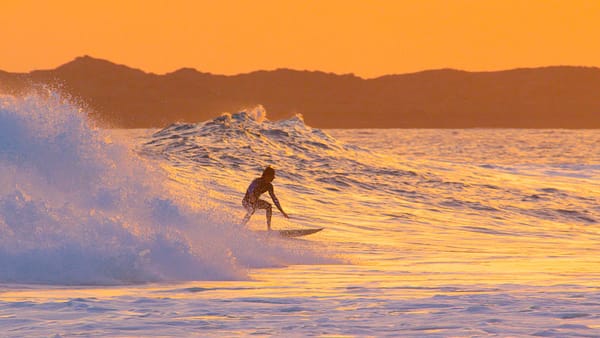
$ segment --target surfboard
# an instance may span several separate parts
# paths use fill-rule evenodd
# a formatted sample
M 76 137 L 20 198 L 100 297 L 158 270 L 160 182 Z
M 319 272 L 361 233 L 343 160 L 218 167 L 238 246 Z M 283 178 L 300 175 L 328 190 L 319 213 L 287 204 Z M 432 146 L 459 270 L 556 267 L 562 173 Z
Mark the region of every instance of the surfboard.
M 283 237 L 299 237 L 309 235 L 323 230 L 325 228 L 313 228 L 309 229 L 296 229 L 274 230 L 270 231 L 276 233 Z

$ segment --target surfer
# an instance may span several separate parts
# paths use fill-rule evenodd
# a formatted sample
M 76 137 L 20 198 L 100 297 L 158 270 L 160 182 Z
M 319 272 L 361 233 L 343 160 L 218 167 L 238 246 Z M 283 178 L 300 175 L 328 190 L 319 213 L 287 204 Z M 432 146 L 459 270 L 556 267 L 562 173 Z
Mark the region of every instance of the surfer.
M 272 200 L 284 217 L 289 218 L 289 217 L 283 210 L 276 196 L 275 195 L 273 186 L 271 182 L 275 179 L 275 170 L 269 166 L 264 169 L 261 177 L 254 179 L 248 188 L 242 202 L 243 207 L 248 211 L 242 222 L 245 225 L 257 209 L 266 209 L 266 217 L 268 230 L 271 230 L 271 224 L 272 208 L 271 204 L 259 198 L 263 193 L 268 191 Z

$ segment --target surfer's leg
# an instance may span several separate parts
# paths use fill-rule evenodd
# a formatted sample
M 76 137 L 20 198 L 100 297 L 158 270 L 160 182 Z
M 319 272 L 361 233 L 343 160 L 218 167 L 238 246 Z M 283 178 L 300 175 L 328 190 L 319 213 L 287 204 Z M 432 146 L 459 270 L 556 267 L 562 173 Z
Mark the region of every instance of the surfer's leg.
M 270 204 L 269 206 L 266 210 L 266 214 L 268 230 L 271 230 L 271 226 L 272 208 Z
M 267 224 L 268 230 L 271 230 L 271 222 L 272 212 L 272 208 L 271 204 L 263 200 L 258 200 L 257 203 L 257 207 L 260 209 L 264 209 L 266 210 L 266 214 Z
M 256 209 L 256 206 L 246 202 L 247 201 L 243 201 L 243 205 L 246 210 L 247 210 L 247 214 L 245 216 L 242 221 L 242 225 L 246 225 L 249 220 L 250 220 L 251 216 L 255 213 Z
M 243 219 L 242 221 L 242 225 L 246 225 L 255 211 L 255 209 L 248 209 L 247 213 Z

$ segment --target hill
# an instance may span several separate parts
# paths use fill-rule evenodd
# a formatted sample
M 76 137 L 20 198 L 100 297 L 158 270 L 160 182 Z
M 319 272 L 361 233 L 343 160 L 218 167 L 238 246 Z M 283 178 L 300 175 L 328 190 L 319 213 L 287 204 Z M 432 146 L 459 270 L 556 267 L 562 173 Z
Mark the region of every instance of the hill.
M 600 68 L 563 66 L 520 69 L 491 72 L 469 72 L 449 69 L 435 70 L 365 79 L 350 74 L 340 75 L 315 71 L 302 71 L 282 69 L 227 76 L 200 72 L 187 67 L 161 76 L 104 60 L 84 56 L 51 70 L 39 70 L 28 73 L 10 73 L 0 71 L 0 91 L 18 93 L 35 83 L 61 84 L 62 88 L 92 108 L 94 117 L 115 127 L 134 128 L 161 127 L 176 121 L 195 122 L 207 120 L 225 111 L 233 111 L 258 104 L 265 106 L 272 120 L 286 118 L 295 113 L 302 113 L 308 125 L 323 128 L 469 128 L 474 127 L 497 128 L 600 128 Z

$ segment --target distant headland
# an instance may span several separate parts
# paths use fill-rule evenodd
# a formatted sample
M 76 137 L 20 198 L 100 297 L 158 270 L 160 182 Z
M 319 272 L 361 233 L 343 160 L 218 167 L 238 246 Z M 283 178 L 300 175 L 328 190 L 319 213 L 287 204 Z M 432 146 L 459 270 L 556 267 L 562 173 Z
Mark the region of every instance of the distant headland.
M 200 72 L 194 69 L 184 68 L 161 76 L 88 56 L 84 56 L 51 70 L 38 70 L 27 73 L 12 73 L 0 71 L 0 93 L 21 94 L 37 83 L 60 84 L 61 88 L 91 108 L 93 117 L 113 127 L 124 128 L 162 127 L 174 122 L 200 122 L 214 117 L 225 111 L 233 112 L 262 103 L 272 120 L 290 117 L 295 113 L 301 113 L 308 125 L 321 128 L 600 128 L 600 68 L 588 67 L 558 66 L 487 72 L 470 72 L 450 69 L 432 70 L 409 74 L 389 75 L 371 79 L 364 79 L 351 74 L 340 75 L 315 71 L 304 71 L 281 69 L 228 76 Z

